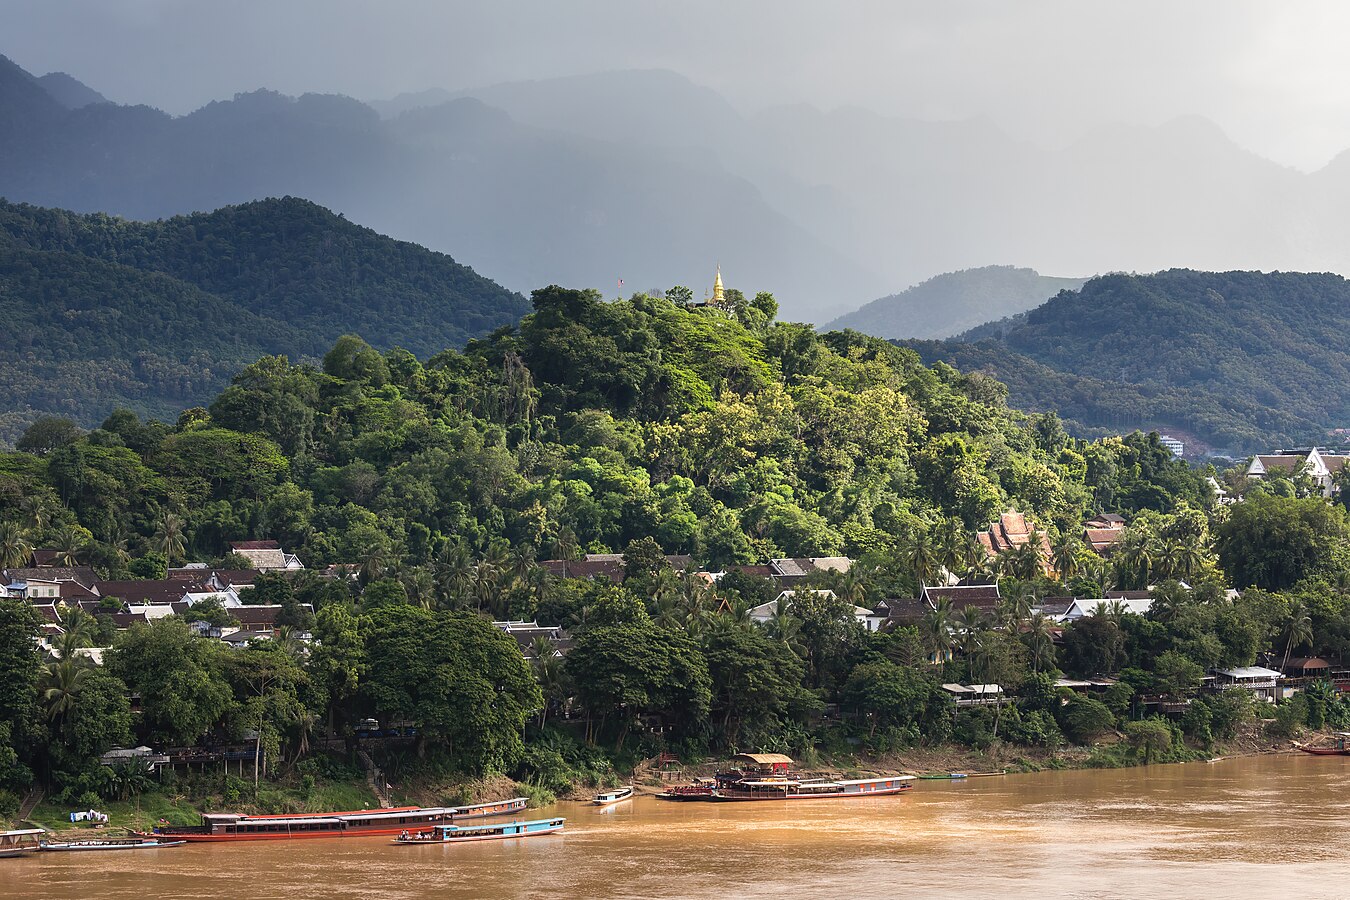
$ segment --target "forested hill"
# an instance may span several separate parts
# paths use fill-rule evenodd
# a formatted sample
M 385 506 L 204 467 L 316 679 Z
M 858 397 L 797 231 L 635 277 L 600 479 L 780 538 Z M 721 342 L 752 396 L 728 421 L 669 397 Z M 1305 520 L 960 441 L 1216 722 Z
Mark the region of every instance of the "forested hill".
M 979 341 L 913 342 L 927 361 L 944 360 L 965 369 L 988 371 L 1010 386 L 1010 403 L 1022 409 L 1052 409 L 1088 429 L 1173 428 L 1190 433 L 1217 449 L 1240 453 L 1307 441 L 1325 441 L 1326 430 L 1350 422 L 1350 283 L 1335 274 L 1169 271 L 1148 275 L 1115 274 L 1091 279 L 1079 291 L 1062 293 L 1038 308 L 1002 324 L 999 337 L 982 337 Z
M 1007 266 L 987 266 L 939 275 L 899 293 L 880 298 L 823 326 L 828 330 L 850 328 L 883 338 L 935 339 L 951 337 L 989 321 L 1030 310 L 1062 290 L 1075 290 L 1084 283 L 1084 279 L 1044 276 L 1032 269 Z
M 9 335 L 0 364 L 0 441 L 9 440 L 38 413 L 61 413 L 91 425 L 119 404 L 146 414 L 175 417 L 182 408 L 209 401 L 243 365 L 267 353 L 317 359 L 341 333 L 357 333 L 381 349 L 400 346 L 424 357 L 515 321 L 529 308 L 525 300 L 445 255 L 377 234 L 307 201 L 283 197 L 149 223 L 0 202 L 0 312 Z
M 900 544 L 917 534 L 965 536 L 1014 504 L 1046 527 L 1076 533 L 1086 512 L 1173 508 L 1183 499 L 1198 509 L 1209 501 L 1202 478 L 1143 435 L 1089 443 L 1069 440 L 1053 417 L 1029 418 L 1004 406 L 1002 385 L 943 366 L 924 368 L 912 352 L 851 331 L 817 335 L 809 326 L 771 322 L 773 299 L 761 294 L 731 315 L 646 296 L 608 303 L 590 291 L 536 290 L 533 311 L 519 325 L 421 362 L 402 350 L 379 354 L 355 337 L 342 336 L 317 369 L 270 356 L 247 366 L 215 401 L 168 426 L 117 413 L 83 439 L 51 428 L 22 442 L 39 456 L 0 453 L 0 518 L 8 503 L 47 508 L 45 521 L 72 523 L 64 501 L 92 535 L 90 558 L 121 566 L 103 543 L 129 522 L 128 550 L 149 553 L 162 511 L 177 511 L 188 558 L 218 558 L 231 540 L 273 537 L 314 567 L 341 562 L 366 563 L 422 578 L 416 591 L 447 590 L 443 564 L 464 552 L 479 556 L 528 547 L 540 555 L 623 550 L 633 540 L 654 539 L 667 553 L 686 553 L 713 567 L 782 557 L 879 554 L 894 565 Z M 534 617 L 528 590 L 496 613 Z M 55 524 L 34 541 L 60 541 Z

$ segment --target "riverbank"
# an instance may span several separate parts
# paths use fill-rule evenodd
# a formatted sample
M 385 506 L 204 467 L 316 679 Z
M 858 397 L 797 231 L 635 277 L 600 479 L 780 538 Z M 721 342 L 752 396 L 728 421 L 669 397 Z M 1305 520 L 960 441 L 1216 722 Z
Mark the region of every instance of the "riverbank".
M 114 836 L 133 830 L 150 830 L 158 824 L 191 825 L 199 823 L 202 812 L 225 809 L 254 814 L 328 812 L 379 808 L 379 802 L 366 783 L 355 778 L 305 779 L 261 783 L 255 798 L 251 785 L 229 784 L 226 790 L 194 795 L 171 789 L 149 791 L 126 801 L 99 801 L 85 805 L 44 801 L 26 821 L 61 837 Z M 798 761 L 800 770 L 829 777 L 852 778 L 903 774 L 920 775 L 1003 772 L 1011 775 L 1050 770 L 1117 768 L 1144 764 L 1116 734 L 1088 746 L 1052 750 L 1000 744 L 983 751 L 954 745 L 910 749 L 887 754 L 813 755 Z M 586 800 L 607 784 L 577 782 L 568 790 L 549 790 L 501 775 L 470 779 L 422 775 L 390 787 L 394 805 L 438 806 L 488 802 L 526 795 L 534 808 L 561 800 Z M 629 773 L 614 773 L 614 784 L 631 781 L 640 793 L 656 794 L 668 786 L 711 775 L 729 766 L 729 758 L 717 757 L 681 765 L 663 773 L 657 767 L 657 759 L 646 760 Z M 1243 727 L 1237 736 L 1210 749 L 1186 748 L 1186 758 L 1168 761 L 1197 761 L 1295 752 L 1292 740 L 1267 736 L 1259 720 Z M 69 822 L 70 813 L 90 806 L 108 814 L 109 822 L 102 828 Z M 1300 734 L 1301 743 L 1329 743 L 1332 731 Z

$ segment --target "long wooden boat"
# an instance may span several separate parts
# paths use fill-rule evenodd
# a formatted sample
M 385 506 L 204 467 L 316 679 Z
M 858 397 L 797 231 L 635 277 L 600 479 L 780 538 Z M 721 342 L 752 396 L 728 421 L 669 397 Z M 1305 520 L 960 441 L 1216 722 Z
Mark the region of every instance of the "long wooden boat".
M 505 823 L 463 826 L 453 825 L 441 825 L 434 828 L 417 831 L 404 831 L 392 842 L 400 846 L 438 844 L 531 837 L 558 832 L 564 827 L 565 818 L 555 818 L 529 821 L 517 821 Z
M 25 855 L 36 851 L 39 846 L 40 836 L 47 833 L 42 829 L 21 829 L 19 830 L 0 831 L 0 858 Z
M 449 824 L 456 821 L 517 813 L 527 807 L 529 798 L 519 797 L 508 800 L 458 807 L 405 807 L 347 812 L 253 816 L 230 813 L 205 813 L 199 826 L 163 826 L 148 832 L 132 832 L 141 838 L 180 840 L 188 842 L 209 842 L 396 835 L 406 830 Z
M 38 849 L 43 852 L 71 852 L 143 850 L 184 845 L 186 840 L 175 840 L 161 841 L 139 838 L 131 839 L 88 840 L 61 842 L 41 842 Z
M 847 780 L 801 779 L 786 777 L 747 777 L 719 780 L 711 799 L 715 801 L 758 801 L 826 799 L 854 799 L 868 797 L 895 795 L 911 789 L 915 776 L 899 775 L 880 778 Z
M 922 774 L 916 777 L 921 780 L 956 780 L 981 777 L 997 777 L 1006 775 L 1006 771 L 998 771 L 994 772 L 970 773 L 951 772 L 953 773 Z
M 607 806 L 631 799 L 634 795 L 634 789 L 631 785 L 599 793 L 593 798 L 592 803 L 598 806 Z
M 658 799 L 673 801 L 705 801 L 713 799 L 716 783 L 713 779 L 699 778 L 686 785 L 673 785 L 666 788 L 666 790 L 656 795 Z

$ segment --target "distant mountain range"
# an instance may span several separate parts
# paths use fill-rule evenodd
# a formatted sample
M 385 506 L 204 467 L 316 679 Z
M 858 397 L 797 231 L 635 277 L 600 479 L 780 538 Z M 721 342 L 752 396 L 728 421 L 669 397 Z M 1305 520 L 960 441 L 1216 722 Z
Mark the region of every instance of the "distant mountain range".
M 1329 429 L 1350 426 L 1350 283 L 1336 274 L 1168 271 L 1150 275 L 1105 275 L 1088 280 L 1079 291 L 1065 291 L 1033 310 L 949 341 L 906 341 L 930 363 L 943 360 L 965 371 L 985 371 L 1009 385 L 1009 404 L 1027 410 L 1055 410 L 1082 431 L 1098 433 L 1144 428 L 1175 431 L 1208 449 L 1241 454 L 1304 442 L 1325 443 Z
M 1007 317 L 1036 307 L 1062 290 L 1076 290 L 1086 279 L 1043 276 L 1031 269 L 1006 266 L 989 266 L 939 275 L 900 293 L 880 298 L 823 326 L 823 330 L 852 329 L 879 337 L 931 339 L 951 337 L 983 324 L 996 317 Z
M 1015 140 L 988 121 L 926 122 L 847 108 L 825 111 L 798 104 L 745 114 L 715 92 L 667 70 L 611 72 L 449 91 L 434 89 L 369 104 L 333 95 L 241 94 L 176 118 L 145 107 L 82 102 L 97 92 L 50 75 L 38 80 L 6 60 L 0 66 L 0 195 L 43 205 L 151 219 L 273 196 L 304 196 L 381 231 L 453 254 L 519 292 L 550 283 L 629 291 L 687 284 L 701 297 L 719 261 L 730 286 L 776 293 L 785 317 L 824 323 L 898 287 L 1006 259 L 1042 272 L 1152 271 L 1174 267 L 1350 272 L 1350 154 L 1309 175 L 1288 169 L 1243 150 L 1203 118 L 1180 119 L 1155 127 L 1103 127 L 1060 149 Z
M 357 333 L 381 350 L 398 345 L 424 357 L 514 322 L 530 308 L 528 302 L 442 254 L 380 235 L 306 201 L 286 197 L 148 223 L 0 202 L 0 317 L 6 337 L 0 359 L 0 442 L 11 442 L 38 413 L 66 414 L 86 425 L 97 424 L 117 404 L 169 420 L 220 392 L 237 370 L 267 353 L 316 360 L 344 333 Z

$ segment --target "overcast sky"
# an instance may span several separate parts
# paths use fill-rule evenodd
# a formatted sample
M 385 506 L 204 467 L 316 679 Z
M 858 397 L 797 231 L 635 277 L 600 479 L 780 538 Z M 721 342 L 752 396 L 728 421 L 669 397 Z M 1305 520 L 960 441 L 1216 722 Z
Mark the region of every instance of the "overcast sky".
M 1186 113 L 1207 116 L 1242 145 L 1285 164 L 1314 169 L 1350 145 L 1350 3 L 1229 0 L 1095 2 L 1091 0 L 930 0 L 486 0 L 476 3 L 424 0 L 0 0 L 0 51 L 36 74 L 65 70 L 118 102 L 146 102 L 178 114 L 239 91 L 268 87 L 289 93 L 340 92 L 370 100 L 431 87 L 461 89 L 500 81 L 629 68 L 670 68 L 718 90 L 743 109 L 803 100 L 826 108 L 847 104 L 922 118 L 990 117 L 1015 134 L 1057 144 L 1108 121 L 1152 125 Z

